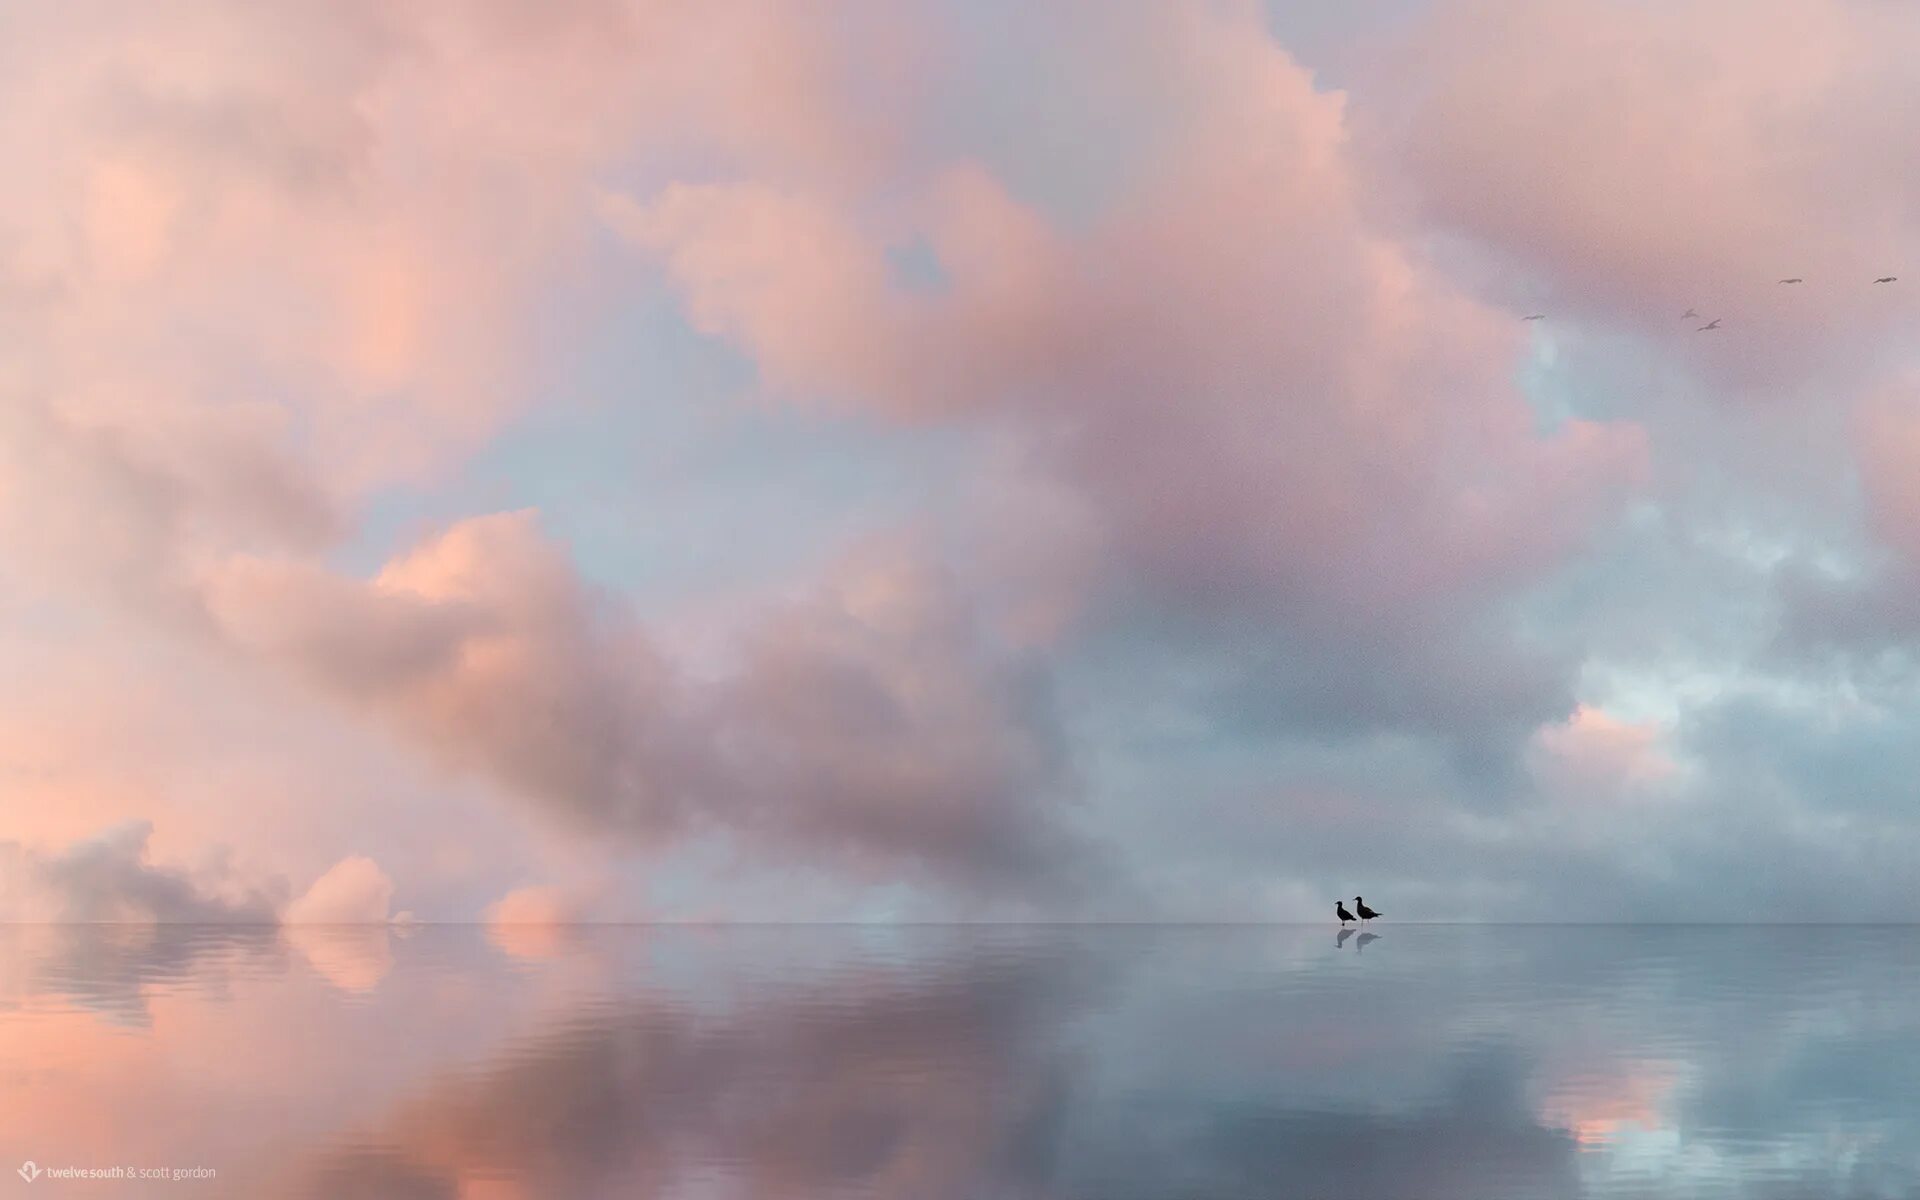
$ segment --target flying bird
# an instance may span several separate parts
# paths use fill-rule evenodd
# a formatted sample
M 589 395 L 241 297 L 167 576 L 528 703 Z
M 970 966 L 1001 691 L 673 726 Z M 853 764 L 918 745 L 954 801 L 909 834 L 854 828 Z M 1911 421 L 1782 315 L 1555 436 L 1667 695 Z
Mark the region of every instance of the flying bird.
M 1680 315 L 1680 319 L 1697 319 L 1700 315 L 1692 308 L 1690 307 Z
M 1381 915 L 1364 904 L 1361 897 L 1356 896 L 1355 911 L 1359 914 L 1361 921 L 1368 921 Z
M 1874 280 L 1875 283 L 1889 283 L 1897 281 L 1897 277 L 1893 276 L 1888 276 L 1884 277 L 1881 277 Z
M 1522 321 L 1536 321 L 1544 318 L 1546 314 L 1542 313 L 1538 313 L 1524 316 Z
M 1716 318 L 1706 325 L 1700 326 L 1697 331 L 1708 331 L 1717 330 L 1720 326 L 1720 319 Z
M 1344 905 L 1344 902 L 1336 902 L 1336 913 L 1341 922 L 1344 924 L 1355 919 L 1352 913 L 1348 912 Z
M 1798 277 L 1780 279 L 1778 282 L 1782 284 L 1798 284 L 1804 281 L 1802 278 Z

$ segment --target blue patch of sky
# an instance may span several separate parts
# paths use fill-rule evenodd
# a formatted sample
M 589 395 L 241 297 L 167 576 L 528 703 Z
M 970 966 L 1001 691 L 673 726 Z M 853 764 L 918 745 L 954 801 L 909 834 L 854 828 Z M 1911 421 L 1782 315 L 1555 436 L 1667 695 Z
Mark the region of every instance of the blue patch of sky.
M 886 257 L 892 282 L 904 291 L 917 294 L 938 295 L 947 291 L 951 284 L 950 276 L 935 251 L 924 237 L 916 237 L 906 242 L 887 248 Z
M 1018 200 L 1034 206 L 1064 230 L 1083 229 L 1097 221 L 1151 159 L 1151 148 L 1164 141 L 1179 119 L 1178 111 L 1129 65 L 1144 60 L 1137 47 L 1128 46 L 1129 22 L 1083 21 L 1071 8 L 1024 4 L 1014 0 L 967 0 L 944 5 L 943 41 L 953 48 L 947 60 L 969 66 L 942 79 L 928 101 L 929 126 L 920 138 L 930 161 L 972 160 L 984 164 Z
M 1316 86 L 1322 90 L 1347 88 L 1365 67 L 1383 39 L 1392 36 L 1396 29 L 1417 18 L 1431 6 L 1431 0 L 1366 0 L 1362 3 L 1302 3 L 1297 0 L 1265 0 L 1264 13 L 1269 33 L 1286 48 L 1292 57 L 1315 74 Z
M 540 398 L 451 478 L 428 490 L 394 489 L 375 498 L 365 510 L 358 538 L 340 554 L 341 565 L 364 574 L 421 536 L 467 516 L 537 507 L 544 530 L 568 544 L 586 577 L 627 594 L 639 607 L 676 605 L 707 592 L 789 584 L 862 535 L 894 528 L 956 493 L 974 435 L 964 430 L 911 428 L 777 402 L 761 395 L 751 363 L 732 347 L 689 328 L 674 296 L 650 287 L 609 308 L 592 328 L 573 334 L 571 351 L 549 346 L 554 362 L 539 374 Z M 913 271 L 929 268 L 908 249 Z
M 1556 341 L 1551 333 L 1535 330 L 1530 333 L 1528 345 L 1517 366 L 1515 382 L 1533 413 L 1538 433 L 1547 434 L 1558 432 L 1577 412 L 1578 394 L 1566 372 L 1560 369 Z

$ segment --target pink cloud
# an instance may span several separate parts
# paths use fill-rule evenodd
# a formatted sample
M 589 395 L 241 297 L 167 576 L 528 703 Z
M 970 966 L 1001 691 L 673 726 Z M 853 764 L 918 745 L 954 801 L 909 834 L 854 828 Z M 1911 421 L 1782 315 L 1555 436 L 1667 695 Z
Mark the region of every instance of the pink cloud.
M 313 550 L 345 537 L 355 505 L 381 487 L 432 480 L 484 442 L 527 400 L 531 356 L 522 333 L 558 288 L 586 270 L 597 176 L 638 162 L 658 169 L 689 153 L 774 163 L 803 176 L 857 174 L 885 140 L 884 124 L 864 119 L 852 79 L 902 70 L 914 51 L 905 26 L 875 9 L 870 33 L 900 51 L 890 65 L 864 65 L 821 25 L 781 6 L 729 2 L 678 15 L 599 2 L 547 13 L 509 4 L 460 13 L 303 3 L 262 10 L 224 3 L 197 3 L 161 18 L 134 4 L 26 17 L 0 63 L 8 100 L 0 120 L 0 160 L 36 164 L 0 202 L 0 295 L 9 305 L 8 373 L 0 382 L 0 534 L 33 568 L 127 590 L 142 602 L 179 581 L 181 562 L 234 549 Z
M 1139 603 L 1233 644 L 1246 629 L 1283 644 L 1290 671 L 1235 655 L 1309 695 L 1285 714 L 1294 724 L 1438 729 L 1485 713 L 1526 726 L 1557 714 L 1566 665 L 1524 663 L 1500 615 L 1506 602 L 1555 570 L 1644 478 L 1645 439 L 1624 423 L 1543 424 L 1511 377 L 1527 346 L 1521 326 L 1447 277 L 1381 184 L 1357 110 L 1272 43 L 1253 5 L 1117 13 L 1099 30 L 1112 91 L 1156 115 L 1118 189 L 1078 223 L 1044 210 L 993 168 L 925 132 L 933 23 L 865 10 L 858 39 L 786 5 L 718 4 L 692 14 L 609 5 L 398 10 L 206 5 L 162 21 L 130 5 L 99 21 L 35 14 L 29 53 L 0 49 L 0 158 L 44 167 L 0 201 L 0 299 L 20 306 L 0 384 L 0 548 L 79 595 L 260 662 L 565 827 L 653 846 L 709 831 L 886 875 L 939 862 L 977 873 L 1027 868 L 1059 847 L 1048 802 L 1072 787 L 1040 656 L 1114 608 Z M 712 678 L 591 585 L 525 514 L 463 520 L 364 579 L 340 573 L 328 557 L 383 488 L 431 483 L 535 401 L 530 329 L 555 291 L 585 271 L 602 220 L 675 285 L 696 328 L 745 350 L 778 398 L 841 405 L 886 419 L 990 429 L 1006 455 L 973 498 L 952 570 L 923 548 L 869 547 L 831 564 L 787 601 L 755 604 Z M 1726 116 L 1770 104 L 1812 114 L 1795 148 L 1856 125 L 1860 90 L 1833 68 L 1904 18 L 1812 22 L 1807 51 L 1769 30 L 1728 51 L 1705 18 L 1474 5 L 1460 11 L 1543 50 L 1525 63 L 1490 62 L 1437 24 L 1413 182 L 1426 210 L 1622 313 L 1688 278 L 1724 281 L 1760 241 L 1863 264 L 1872 236 L 1907 237 L 1891 188 L 1904 168 L 1851 169 L 1877 200 L 1805 195 L 1769 156 L 1775 135 Z M 1698 119 L 1667 122 L 1654 105 L 1582 106 L 1577 126 L 1513 125 L 1504 99 L 1601 86 L 1579 49 L 1595 38 L 1683 66 L 1703 54 L 1719 83 L 1658 93 Z M 1825 203 L 1859 220 L 1798 244 L 1787 235 Z M 1635 206 L 1641 188 L 1665 187 L 1686 217 L 1660 224 Z M 1704 215 L 1754 180 L 1779 185 L 1718 221 Z M 903 248 L 937 259 L 937 283 L 902 278 Z M 1564 161 L 1583 137 L 1596 149 L 1591 170 Z
M 341 859 L 286 908 L 282 918 L 289 924 L 364 924 L 385 925 L 392 917 L 393 882 L 376 862 L 362 854 Z
M 1915 475 L 1920 463 L 1920 386 L 1910 379 L 1879 390 L 1856 408 L 1853 437 L 1859 449 L 1861 481 L 1864 489 L 1869 525 L 1875 534 L 1912 566 L 1920 566 L 1920 476 Z
M 1920 249 L 1913 199 L 1920 181 L 1909 159 L 1892 151 L 1887 114 L 1910 110 L 1920 95 L 1904 51 L 1920 33 L 1912 8 L 1804 0 L 1709 0 L 1679 5 L 1451 0 L 1433 6 L 1378 69 L 1368 140 L 1382 179 L 1405 178 L 1424 212 L 1520 267 L 1559 314 L 1595 316 L 1650 337 L 1718 383 L 1749 389 L 1788 386 L 1858 370 L 1913 311 L 1911 295 L 1870 285 Z M 1676 316 L 1687 307 L 1727 319 L 1728 339 L 1700 339 Z
M 1534 736 L 1530 765 L 1537 781 L 1559 802 L 1607 804 L 1621 799 L 1642 798 L 1678 776 L 1680 769 L 1664 745 L 1665 733 L 1656 723 L 1625 721 L 1591 705 L 1581 705 L 1564 724 L 1544 726 Z
M 489 906 L 483 916 L 489 925 L 564 925 L 579 919 L 581 915 L 578 904 L 562 888 L 530 885 L 514 889 Z
M 617 603 L 590 590 L 525 511 L 464 521 L 361 582 L 301 564 L 238 557 L 209 574 L 203 595 L 225 638 L 391 723 L 451 766 L 480 774 L 577 830 L 616 832 L 653 845 L 705 826 L 766 838 L 889 875 L 909 865 L 994 873 L 1027 872 L 1049 853 L 1048 825 L 1039 806 L 1060 780 L 1040 682 L 1012 658 L 999 658 L 952 578 L 914 559 L 912 547 L 881 547 L 851 560 L 814 594 L 771 609 L 741 637 L 737 666 L 716 681 L 685 679 Z
M 1413 623 L 1444 628 L 1556 565 L 1644 474 L 1645 443 L 1635 427 L 1574 421 L 1548 434 L 1511 378 L 1525 337 L 1516 321 L 1459 291 L 1416 251 L 1411 232 L 1380 223 L 1350 147 L 1345 105 L 1267 38 L 1253 11 L 1142 21 L 1160 56 L 1158 84 L 1182 95 L 1180 133 L 1087 230 L 1057 230 L 978 167 L 960 163 L 914 177 L 904 226 L 873 227 L 835 191 L 751 183 L 669 188 L 652 198 L 612 201 L 609 219 L 677 281 L 696 325 L 741 344 L 775 388 L 917 419 L 931 413 L 1011 423 L 1032 440 L 1034 465 L 1082 497 L 1111 563 L 1192 613 L 1286 613 L 1290 626 L 1355 639 Z M 888 278 L 885 252 L 911 233 L 935 248 L 947 284 L 925 293 Z
M 482 918 L 487 927 L 488 938 L 505 952 L 517 958 L 538 959 L 554 957 L 569 944 L 568 926 L 593 917 L 592 903 L 560 887 L 528 885 L 513 889 L 488 906 Z
M 874 7 L 857 54 L 833 27 L 781 6 L 737 2 L 680 15 L 607 3 L 547 12 L 508 4 L 462 13 L 303 4 L 267 11 L 207 2 L 158 19 L 132 5 L 89 14 L 35 14 L 0 53 L 8 101 L 0 121 L 0 157 L 37 167 L 0 201 L 0 290 L 11 316 L 0 406 L 0 547 L 48 593 L 148 619 L 158 631 L 299 664 L 298 677 L 387 717 L 442 761 L 571 810 L 571 823 L 649 833 L 681 826 L 714 765 L 704 705 L 721 703 L 719 689 L 692 705 L 644 635 L 576 579 L 560 552 L 504 522 L 472 521 L 371 581 L 338 578 L 318 564 L 352 530 L 359 506 L 384 487 L 429 482 L 495 433 L 529 397 L 527 329 L 555 287 L 585 271 L 599 176 L 742 163 L 804 181 L 871 179 L 900 147 L 899 104 L 877 118 L 866 93 L 907 83 L 922 48 L 912 24 Z M 738 812 L 780 812 L 773 778 Z M 757 732 L 757 755 L 780 756 L 779 718 Z M 753 708 L 743 687 L 725 701 Z
M 895 415 L 933 415 L 997 405 L 1008 389 L 1030 386 L 1056 356 L 1063 317 L 1076 297 L 1055 293 L 1056 275 L 1070 266 L 1040 217 L 1016 201 L 978 165 L 961 163 L 941 168 L 919 188 L 921 219 L 895 232 L 925 236 L 949 276 L 944 289 L 919 293 L 894 277 L 886 234 L 857 218 L 858 197 L 848 199 L 833 185 L 802 186 L 761 181 L 669 186 L 645 204 L 616 193 L 602 198 L 602 213 L 610 225 L 637 246 L 657 255 L 684 291 L 690 318 L 701 331 L 735 340 L 750 349 L 764 380 L 792 399 L 872 405 Z

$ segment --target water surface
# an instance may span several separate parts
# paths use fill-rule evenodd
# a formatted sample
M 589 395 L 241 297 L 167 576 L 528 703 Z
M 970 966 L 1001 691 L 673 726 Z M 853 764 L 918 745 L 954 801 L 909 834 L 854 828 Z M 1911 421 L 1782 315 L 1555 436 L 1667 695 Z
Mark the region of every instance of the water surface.
M 477 929 L 0 928 L 0 1186 L 24 1195 L 408 1197 L 664 1197 L 1163 1198 L 1917 1197 L 1920 1184 L 1920 931 L 1909 927 L 1382 927 L 1371 938 L 1318 927 L 1054 928 L 597 928 L 568 932 Z M 125 1170 L 122 1179 L 56 1178 L 67 1167 Z M 30 1159 L 44 1170 L 31 1182 L 11 1168 Z

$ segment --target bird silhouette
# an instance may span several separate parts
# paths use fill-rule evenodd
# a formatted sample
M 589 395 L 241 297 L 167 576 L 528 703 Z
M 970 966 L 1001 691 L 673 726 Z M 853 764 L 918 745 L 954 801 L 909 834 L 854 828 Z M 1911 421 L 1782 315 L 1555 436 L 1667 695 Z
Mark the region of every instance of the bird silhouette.
M 1379 936 L 1370 932 L 1362 932 L 1356 942 L 1356 954 L 1362 953 L 1366 945 L 1374 941 L 1379 940 Z
M 1692 308 L 1690 307 L 1680 315 L 1680 319 L 1697 319 L 1700 315 Z
M 1336 949 L 1343 947 L 1348 939 L 1352 937 L 1356 931 L 1351 928 L 1341 928 L 1336 935 Z
M 1720 319 L 1716 318 L 1706 325 L 1700 326 L 1697 331 L 1712 331 L 1720 328 Z
M 1536 321 L 1544 318 L 1546 314 L 1542 313 L 1538 313 L 1529 315 L 1522 318 L 1523 321 Z
M 1892 276 L 1887 276 L 1885 277 L 1881 277 L 1874 280 L 1875 283 L 1889 283 L 1897 281 L 1898 277 Z
M 1356 896 L 1355 910 L 1363 922 L 1382 915 L 1366 906 L 1361 897 Z
M 1785 278 L 1778 280 L 1778 283 L 1785 284 L 1798 284 L 1805 281 L 1799 277 L 1793 277 L 1791 278 Z
M 1343 924 L 1355 919 L 1353 915 L 1345 909 L 1344 902 L 1336 902 L 1336 915 Z

